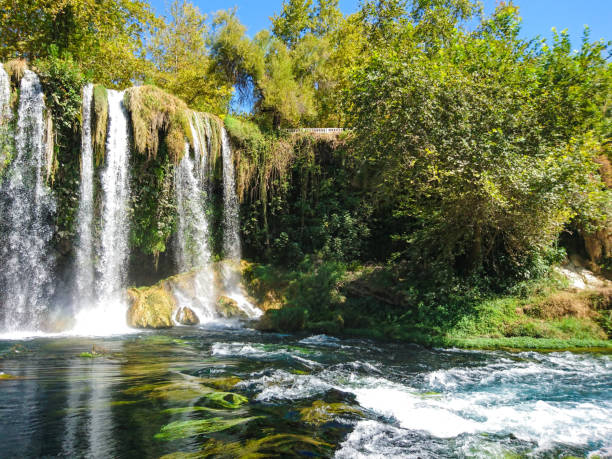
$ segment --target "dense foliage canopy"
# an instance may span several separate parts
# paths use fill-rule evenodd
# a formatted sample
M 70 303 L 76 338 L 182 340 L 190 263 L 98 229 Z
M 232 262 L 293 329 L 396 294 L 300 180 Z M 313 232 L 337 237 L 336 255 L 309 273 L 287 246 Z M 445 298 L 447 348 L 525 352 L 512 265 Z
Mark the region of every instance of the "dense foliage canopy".
M 472 277 L 513 279 L 536 276 L 559 254 L 558 239 L 564 231 L 589 233 L 609 225 L 610 192 L 601 179 L 610 169 L 612 71 L 609 63 L 610 43 L 592 42 L 586 29 L 581 48 L 573 52 L 566 32 L 556 33 L 552 41 L 521 39 L 519 10 L 511 3 L 501 2 L 491 16 L 484 16 L 478 4 L 470 0 L 364 0 L 358 12 L 347 17 L 340 12 L 337 0 L 286 0 L 268 28 L 250 37 L 232 9 L 208 17 L 187 0 L 174 0 L 165 16 L 156 16 L 146 2 L 138 0 L 0 0 L 0 58 L 15 78 L 24 59 L 38 70 L 47 89 L 57 95 L 50 107 L 59 120 L 59 145 L 79 145 L 73 128 L 78 118 L 79 90 L 86 79 L 112 87 L 152 84 L 182 99 L 190 108 L 224 116 L 246 106 L 250 112 L 226 117 L 226 125 L 237 148 L 236 158 L 242 207 L 242 233 L 250 258 L 295 265 L 310 254 L 341 262 L 389 262 L 405 275 L 420 278 Z M 333 141 L 286 133 L 286 127 L 349 127 L 351 132 Z M 165 235 L 150 251 L 158 253 L 169 236 Z M 153 157 L 159 170 L 172 167 Z

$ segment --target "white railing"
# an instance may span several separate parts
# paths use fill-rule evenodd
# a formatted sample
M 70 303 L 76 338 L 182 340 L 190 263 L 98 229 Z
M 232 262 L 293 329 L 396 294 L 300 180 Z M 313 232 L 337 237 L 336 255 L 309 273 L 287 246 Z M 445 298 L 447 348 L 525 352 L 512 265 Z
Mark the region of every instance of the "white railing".
M 325 134 L 335 134 L 343 132 L 348 129 L 342 128 L 301 128 L 297 129 L 289 129 L 286 131 L 292 134 L 304 132 L 310 133 Z

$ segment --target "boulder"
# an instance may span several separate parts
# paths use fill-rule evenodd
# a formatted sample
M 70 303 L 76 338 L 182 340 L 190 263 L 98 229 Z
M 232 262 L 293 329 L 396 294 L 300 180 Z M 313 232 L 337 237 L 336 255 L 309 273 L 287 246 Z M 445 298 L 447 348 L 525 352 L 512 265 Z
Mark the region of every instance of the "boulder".
M 167 328 L 171 328 L 173 324 L 172 316 L 177 306 L 176 300 L 169 289 L 165 287 L 164 283 L 160 282 L 154 286 L 128 289 L 128 296 L 131 304 L 127 312 L 127 322 L 129 326 L 136 328 L 160 329 Z
M 179 311 L 177 315 L 177 320 L 179 324 L 186 325 L 195 325 L 199 324 L 199 320 L 197 316 L 193 310 L 187 307 L 182 307 Z
M 219 315 L 225 318 L 248 318 L 247 314 L 239 307 L 237 301 L 224 295 L 218 297 L 216 304 L 216 309 Z

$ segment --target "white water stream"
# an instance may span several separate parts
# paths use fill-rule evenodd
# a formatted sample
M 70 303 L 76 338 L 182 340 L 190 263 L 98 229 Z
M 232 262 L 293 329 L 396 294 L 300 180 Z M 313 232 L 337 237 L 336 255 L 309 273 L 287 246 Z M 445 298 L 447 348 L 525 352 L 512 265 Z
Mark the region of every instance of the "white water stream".
M 45 148 L 44 97 L 38 76 L 27 69 L 21 81 L 17 128 L 15 140 L 15 155 L 5 174 L 0 191 L 0 214 L 2 218 L 0 230 L 5 239 L 0 247 L 0 298 L 2 302 L 3 324 L 0 328 L 7 333 L 19 330 L 38 330 L 44 322 L 44 315 L 53 292 L 52 266 L 54 259 L 48 248 L 52 234 L 52 216 L 55 211 L 55 203 L 45 182 L 47 161 Z
M 129 153 L 127 113 L 123 104 L 123 92 L 108 90 L 108 131 L 105 164 L 101 179 L 102 196 L 101 223 L 101 238 L 97 253 L 98 263 L 96 267 L 97 273 L 94 304 L 83 308 L 77 315 L 77 322 L 74 332 L 85 334 L 103 334 L 127 332 L 126 316 L 127 304 L 124 292 L 127 274 L 129 223 L 128 209 L 130 196 L 129 181 Z
M 77 219 L 76 259 L 75 278 L 75 304 L 89 304 L 93 301 L 94 285 L 94 259 L 93 236 L 94 200 L 94 190 L 93 181 L 94 177 L 93 156 L 91 129 L 91 110 L 93 85 L 87 84 L 83 91 L 82 124 L 80 197 Z

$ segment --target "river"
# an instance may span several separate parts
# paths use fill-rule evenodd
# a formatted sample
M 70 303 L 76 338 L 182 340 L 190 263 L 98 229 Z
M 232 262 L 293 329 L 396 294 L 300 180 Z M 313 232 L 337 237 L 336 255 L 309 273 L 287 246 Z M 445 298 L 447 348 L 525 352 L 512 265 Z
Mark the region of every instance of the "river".
M 515 457 L 612 456 L 612 360 L 609 355 L 560 353 L 466 351 L 454 349 L 426 349 L 418 346 L 353 339 L 342 340 L 326 336 L 264 334 L 229 324 L 217 324 L 202 328 L 183 327 L 163 332 L 144 332 L 108 337 L 44 336 L 16 339 L 0 339 L 0 457 L 159 457 L 170 453 L 171 457 L 293 457 Z

